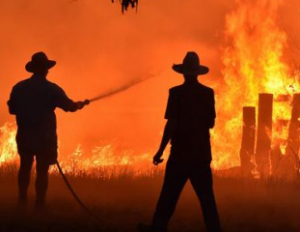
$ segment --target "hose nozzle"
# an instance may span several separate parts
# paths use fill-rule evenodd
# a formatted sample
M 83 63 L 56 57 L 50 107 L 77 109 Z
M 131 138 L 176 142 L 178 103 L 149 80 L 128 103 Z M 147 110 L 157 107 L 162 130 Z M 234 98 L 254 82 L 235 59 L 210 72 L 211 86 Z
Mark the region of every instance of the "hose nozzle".
M 90 104 L 90 100 L 89 99 L 85 99 L 87 100 L 84 100 L 83 104 L 84 102 L 84 105 L 89 105 Z

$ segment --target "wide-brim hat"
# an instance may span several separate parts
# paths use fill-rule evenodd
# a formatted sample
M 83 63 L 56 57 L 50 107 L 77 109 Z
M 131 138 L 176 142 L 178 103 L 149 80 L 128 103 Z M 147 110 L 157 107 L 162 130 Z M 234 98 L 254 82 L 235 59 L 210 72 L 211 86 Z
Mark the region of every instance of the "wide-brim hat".
M 29 72 L 35 73 L 36 71 L 47 70 L 55 66 L 56 62 L 57 61 L 49 60 L 48 58 L 44 52 L 39 52 L 32 55 L 31 61 L 30 61 L 26 64 L 25 69 Z
M 198 55 L 196 54 L 198 53 L 191 51 L 193 52 L 188 52 L 183 60 L 182 64 L 174 64 L 172 68 L 173 68 L 173 70 L 179 73 L 186 75 L 203 75 L 208 73 L 209 72 L 209 68 L 200 64 L 200 60 Z

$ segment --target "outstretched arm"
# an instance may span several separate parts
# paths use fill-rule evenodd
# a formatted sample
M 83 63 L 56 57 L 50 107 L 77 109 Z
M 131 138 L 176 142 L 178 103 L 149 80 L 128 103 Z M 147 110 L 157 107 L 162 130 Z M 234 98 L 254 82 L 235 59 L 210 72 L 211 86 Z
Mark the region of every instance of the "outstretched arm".
M 75 102 L 70 99 L 66 97 L 65 99 L 60 99 L 62 100 L 58 101 L 57 106 L 58 107 L 62 109 L 67 112 L 74 112 L 78 110 L 83 108 L 84 106 L 89 104 L 89 100 L 81 101 L 79 101 Z
M 67 112 L 74 112 L 78 110 L 83 108 L 84 106 L 89 104 L 89 100 L 75 102 L 69 98 L 66 94 L 60 87 L 56 86 L 56 89 L 54 97 L 54 103 L 55 107 L 59 107 L 60 108 Z
M 168 120 L 165 126 L 165 127 L 161 143 L 159 149 L 153 158 L 153 163 L 156 165 L 163 162 L 163 159 L 161 158 L 165 149 L 169 142 L 171 138 L 174 133 L 175 127 L 175 121 L 173 120 Z

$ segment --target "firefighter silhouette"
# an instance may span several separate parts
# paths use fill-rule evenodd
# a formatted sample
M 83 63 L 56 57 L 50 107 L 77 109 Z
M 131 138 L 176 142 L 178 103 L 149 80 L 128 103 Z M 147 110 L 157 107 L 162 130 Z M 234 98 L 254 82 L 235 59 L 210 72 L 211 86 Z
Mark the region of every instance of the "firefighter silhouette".
M 33 55 L 31 60 L 26 64 L 25 69 L 33 75 L 29 78 L 21 81 L 13 87 L 8 104 L 10 114 L 16 115 L 16 120 L 18 128 L 16 138 L 19 156 L 20 156 L 20 167 L 18 177 L 19 201 L 19 206 L 26 208 L 27 204 L 27 191 L 30 180 L 30 174 L 34 160 L 36 158 L 36 172 L 37 174 L 35 183 L 36 195 L 35 207 L 39 209 L 44 208 L 47 188 L 48 184 L 48 172 L 49 166 L 56 163 L 57 155 L 57 144 L 56 121 L 55 111 L 56 107 L 60 108 L 67 112 L 74 112 L 82 108 L 90 102 L 88 100 L 75 102 L 69 98 L 61 87 L 47 80 L 48 70 L 55 66 L 56 62 L 47 58 L 46 54 L 42 52 L 38 52 Z

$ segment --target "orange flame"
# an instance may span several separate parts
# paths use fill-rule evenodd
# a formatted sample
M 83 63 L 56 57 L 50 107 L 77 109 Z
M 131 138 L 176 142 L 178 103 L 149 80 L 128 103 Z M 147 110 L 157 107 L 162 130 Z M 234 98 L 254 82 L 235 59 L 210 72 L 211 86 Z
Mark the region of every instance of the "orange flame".
M 15 139 L 16 135 L 16 131 L 15 124 L 11 123 L 6 123 L 4 126 L 0 127 L 0 166 L 5 163 L 14 163 L 18 159 L 16 142 Z
M 239 1 L 237 9 L 227 15 L 225 29 L 226 45 L 223 50 L 223 61 L 224 67 L 223 71 L 225 87 L 218 88 L 217 97 L 217 108 L 219 118 L 217 122 L 217 127 L 212 134 L 212 138 L 214 145 L 215 162 L 213 164 L 215 168 L 228 168 L 234 166 L 239 165 L 239 153 L 242 125 L 242 106 L 258 106 L 258 93 L 273 93 L 275 101 L 273 108 L 273 128 L 272 141 L 280 141 L 287 138 L 287 126 L 280 124 L 280 120 L 289 120 L 291 111 L 290 104 L 293 93 L 299 92 L 299 74 L 292 73 L 292 71 L 283 58 L 284 49 L 287 48 L 287 34 L 277 26 L 277 17 L 278 11 L 281 1 L 275 0 L 263 0 L 261 1 Z M 276 101 L 281 95 L 286 96 L 285 102 L 278 102 Z

